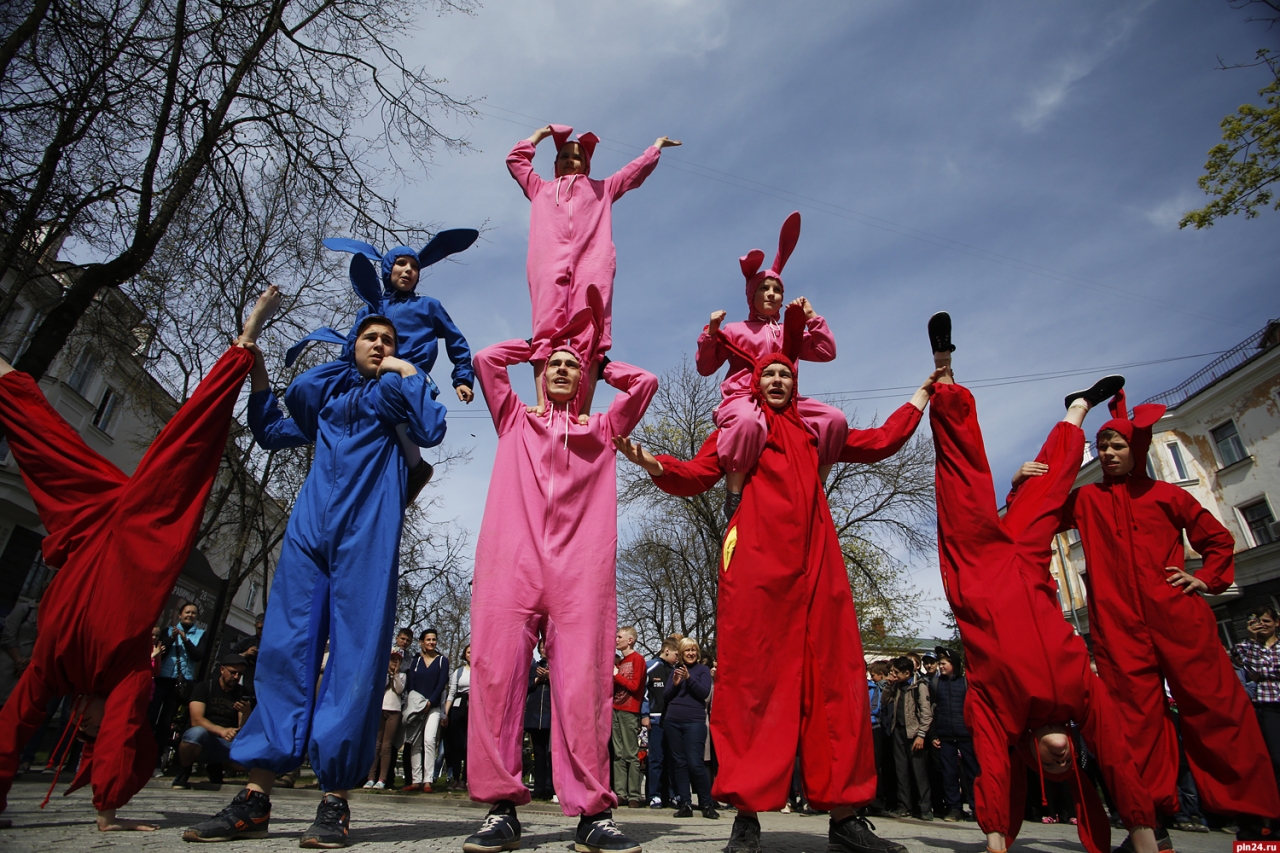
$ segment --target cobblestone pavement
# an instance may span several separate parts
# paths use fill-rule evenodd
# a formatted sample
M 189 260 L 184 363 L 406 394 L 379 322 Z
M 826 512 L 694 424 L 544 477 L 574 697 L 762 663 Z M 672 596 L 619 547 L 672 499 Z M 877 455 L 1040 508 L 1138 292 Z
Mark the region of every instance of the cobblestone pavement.
M 15 826 L 0 832 L 0 851 L 7 853 L 102 850 L 193 851 L 206 848 L 184 845 L 180 831 L 222 809 L 239 788 L 229 783 L 219 789 L 171 790 L 167 780 L 155 780 L 119 813 L 123 817 L 152 821 L 162 826 L 158 832 L 97 833 L 89 792 L 85 789 L 65 799 L 56 794 L 44 811 L 37 808 L 47 789 L 49 775 L 15 783 L 5 815 Z M 458 795 L 411 795 L 358 792 L 352 796 L 352 845 L 366 851 L 461 851 L 462 841 L 479 825 L 485 809 Z M 725 847 L 733 812 L 724 812 L 720 820 L 674 819 L 670 811 L 618 809 L 614 814 L 622 827 L 650 853 L 718 853 Z M 234 842 L 214 849 L 266 853 L 297 849 L 297 837 L 311 824 L 318 796 L 315 790 L 284 790 L 274 793 L 270 839 Z M 984 839 L 975 824 L 875 819 L 879 835 L 904 842 L 913 853 L 932 851 L 984 851 Z M 826 853 L 826 818 L 776 814 L 762 815 L 763 850 L 784 853 Z M 535 804 L 520 809 L 524 850 L 570 851 L 576 819 L 563 816 L 555 806 Z M 1082 850 L 1074 827 L 1026 824 L 1016 849 L 1044 853 Z M 1175 832 L 1171 834 L 1178 853 L 1220 853 L 1231 849 L 1231 836 L 1222 833 L 1194 834 Z M 1115 829 L 1112 842 L 1120 844 L 1124 833 Z

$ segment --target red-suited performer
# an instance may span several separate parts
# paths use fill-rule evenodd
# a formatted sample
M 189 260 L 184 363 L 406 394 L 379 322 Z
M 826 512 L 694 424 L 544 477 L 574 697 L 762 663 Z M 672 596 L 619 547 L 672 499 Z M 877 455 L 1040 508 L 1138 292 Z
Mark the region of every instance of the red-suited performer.
M 77 773 L 66 794 L 91 783 L 99 830 L 155 830 L 156 826 L 116 817 L 116 812 L 150 779 L 157 749 L 145 717 L 152 689 L 150 633 L 194 544 L 211 486 L 218 471 L 242 383 L 258 353 L 255 341 L 282 299 L 273 285 L 256 304 L 241 334 L 156 438 L 130 477 L 86 445 L 76 431 L 51 407 L 32 378 L 0 360 L 0 423 L 47 534 L 42 543 L 44 562 L 58 570 L 41 601 L 38 639 L 19 683 L 0 713 L 0 810 L 12 784 L 22 748 L 43 719 L 49 702 L 56 696 L 74 695 L 75 731 L 85 744 Z
M 760 849 L 759 811 L 777 811 L 785 804 L 798 748 L 807 798 L 816 808 L 830 812 L 829 849 L 833 853 L 905 853 L 905 846 L 876 836 L 871 825 L 856 810 L 874 800 L 877 785 L 862 646 L 844 559 L 818 472 L 818 438 L 797 411 L 794 361 L 777 351 L 756 358 L 751 390 L 765 416 L 767 436 L 758 460 L 745 478 L 741 502 L 729 521 L 718 575 L 716 700 L 711 724 L 719 765 L 712 795 L 738 809 L 727 850 L 731 853 L 757 853 Z M 618 437 L 614 443 L 625 457 L 644 468 L 662 491 L 687 497 L 707 491 L 725 474 L 716 446 L 722 431 L 716 429 L 691 461 L 654 455 L 635 443 Z M 840 461 L 869 463 L 892 456 L 911 437 L 927 404 L 930 381 L 878 429 L 850 430 Z M 759 655 L 759 626 L 767 624 L 777 647 L 796 650 L 796 656 Z M 787 311 L 788 333 L 804 329 L 804 310 L 794 306 Z
M 1116 706 L 1103 683 L 1091 672 L 1087 648 L 1063 618 L 1049 566 L 1058 513 L 1066 500 L 1083 459 L 1084 439 L 1080 426 L 1091 405 L 1102 401 L 1124 382 L 1122 377 L 1106 377 L 1089 390 L 1070 395 L 1067 416 L 1052 429 L 1040 454 L 1046 466 L 1044 475 L 1026 484 L 1001 518 L 972 394 L 951 377 L 951 317 L 941 312 L 929 321 L 935 365 L 946 372 L 935 384 L 929 417 L 935 443 L 939 557 L 944 586 L 965 648 L 969 684 L 964 713 L 982 771 L 975 781 L 976 818 L 992 853 L 1006 851 L 1020 830 L 1026 796 L 1026 764 L 1043 776 L 1066 780 L 1076 797 L 1079 836 L 1089 853 L 1105 853 L 1110 846 L 1110 827 L 1095 790 L 1081 775 L 1071 736 L 1073 726 L 1096 757 L 1130 835 L 1125 845 L 1136 853 L 1157 853 L 1153 803 L 1129 753 Z
M 1216 617 L 1202 595 L 1223 593 L 1233 581 L 1233 538 L 1227 529 L 1184 488 L 1150 478 L 1145 471 L 1153 426 L 1165 412 L 1164 405 L 1136 405 L 1130 419 L 1122 389 L 1110 402 L 1111 417 L 1096 434 L 1103 481 L 1073 490 L 1061 511 L 1058 530 L 1078 529 L 1084 549 L 1091 628 L 1098 673 L 1116 700 L 1139 771 L 1149 787 L 1158 811 L 1169 816 L 1178 812 L 1177 777 L 1179 763 L 1177 733 L 1163 689 L 1166 680 L 1178 710 L 1183 747 L 1203 806 L 1216 813 L 1240 815 L 1239 840 L 1273 839 L 1274 835 L 1264 821 L 1280 817 L 1280 800 L 1267 749 L 1252 706 L 1220 642 Z M 1023 465 L 1013 479 L 1015 495 L 1042 473 L 1043 459 Z M 1187 573 L 1184 535 L 1191 548 L 1204 559 L 1196 573 Z

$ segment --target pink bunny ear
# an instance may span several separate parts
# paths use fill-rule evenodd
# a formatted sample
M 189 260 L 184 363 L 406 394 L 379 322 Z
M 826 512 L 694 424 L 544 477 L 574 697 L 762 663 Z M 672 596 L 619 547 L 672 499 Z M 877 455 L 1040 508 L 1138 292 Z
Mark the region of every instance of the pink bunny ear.
M 1162 404 L 1141 404 L 1134 407 L 1133 416 L 1133 423 L 1136 428 L 1150 428 L 1162 417 L 1168 407 Z
M 740 266 L 744 275 L 749 281 L 759 270 L 764 261 L 765 255 L 763 251 L 759 249 L 753 249 L 747 255 L 740 257 Z
M 1124 390 L 1120 389 L 1107 405 L 1112 418 L 1124 419 L 1128 419 L 1128 411 L 1126 405 L 1126 398 Z
M 572 134 L 573 130 L 570 126 L 559 125 L 551 124 L 552 136 L 557 152 L 562 148 Z
M 599 141 L 599 137 L 590 131 L 580 135 L 577 140 L 582 147 L 589 162 L 593 156 L 594 151 Z
M 781 229 L 778 252 L 771 269 L 775 272 L 780 274 L 798 242 L 801 224 L 800 212 L 796 211 L 790 214 L 784 222 Z

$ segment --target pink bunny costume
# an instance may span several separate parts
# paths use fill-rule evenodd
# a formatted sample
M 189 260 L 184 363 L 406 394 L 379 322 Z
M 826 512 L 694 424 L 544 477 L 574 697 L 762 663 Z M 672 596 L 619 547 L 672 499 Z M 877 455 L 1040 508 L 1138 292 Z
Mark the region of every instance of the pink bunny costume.
M 533 361 L 544 361 L 551 355 L 551 341 L 559 337 L 574 315 L 590 304 L 588 294 L 591 288 L 597 289 L 602 313 L 594 318 L 600 343 L 580 350 L 592 360 L 611 348 L 612 293 L 616 267 L 616 251 L 612 239 L 612 204 L 625 193 L 640 186 L 656 166 L 661 152 L 655 147 L 649 147 L 639 157 L 605 180 L 589 179 L 590 161 L 599 137 L 586 132 L 577 139 L 586 158 L 588 175 L 566 175 L 546 182 L 533 171 L 534 144 L 525 139 L 516 144 L 507 157 L 507 167 L 532 204 L 527 269 L 533 315 Z M 557 153 L 569 140 L 573 128 L 551 124 Z
M 746 295 L 749 311 L 748 320 L 722 325 L 716 335 L 709 334 L 706 327 L 698 338 L 695 363 L 700 375 L 711 376 L 728 361 L 729 371 L 721 386 L 723 400 L 712 418 L 721 431 L 717 452 L 727 472 L 748 471 L 754 466 L 765 444 L 767 431 L 764 415 L 750 393 L 754 362 L 745 360 L 733 348 L 744 351 L 756 358 L 782 350 L 783 331 L 779 316 L 766 317 L 757 313 L 754 306 L 754 292 L 767 277 L 782 281 L 781 273 L 798 240 L 801 220 L 799 212 L 792 212 L 783 223 L 776 257 L 770 269 L 760 271 L 765 255 L 761 249 L 754 249 L 739 260 L 746 281 Z M 797 406 L 807 428 L 818 437 L 819 465 L 828 465 L 837 462 L 848 433 L 848 423 L 843 411 L 811 398 L 797 397 Z M 798 359 L 816 362 L 829 362 L 836 358 L 836 342 L 823 317 L 816 316 L 806 321 Z
M 546 414 L 530 413 L 512 389 L 507 367 L 530 360 L 531 346 L 520 339 L 488 347 L 476 355 L 473 363 L 499 438 L 475 559 L 471 621 L 473 656 L 468 743 L 468 780 L 471 799 L 489 804 L 508 799 L 519 806 L 530 802 L 530 792 L 523 783 L 521 750 L 528 669 L 539 631 L 545 636 L 554 708 L 551 749 L 555 788 L 565 815 L 595 815 L 618 804 L 610 788 L 610 740 L 616 606 L 617 495 L 612 437 L 632 432 L 659 386 L 655 375 L 612 360 L 603 371 L 603 380 L 620 391 L 605 413 L 593 414 L 586 426 L 578 424 L 576 399 L 567 405 L 549 401 Z

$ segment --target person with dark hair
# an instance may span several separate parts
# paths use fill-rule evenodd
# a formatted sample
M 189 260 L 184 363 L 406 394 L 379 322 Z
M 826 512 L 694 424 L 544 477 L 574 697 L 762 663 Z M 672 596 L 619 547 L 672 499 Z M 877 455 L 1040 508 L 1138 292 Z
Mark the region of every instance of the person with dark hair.
M 421 632 L 419 638 L 420 654 L 407 674 L 404 711 L 404 741 L 411 760 L 412 775 L 403 789 L 403 793 L 432 792 L 442 708 L 449 681 L 449 659 L 438 651 L 438 632 L 432 627 Z
M 932 797 L 927 769 L 926 743 L 933 718 L 933 710 L 928 682 L 915 671 L 913 660 L 904 656 L 893 659 L 890 665 L 891 672 L 896 674 L 895 687 L 891 701 L 889 718 L 887 722 L 897 775 L 897 814 L 904 817 L 912 811 L 911 795 L 913 778 L 921 820 L 933 820 Z
M 396 736 L 399 728 L 405 690 L 405 674 L 399 671 L 404 656 L 394 647 L 389 656 L 386 680 L 383 688 L 381 717 L 374 754 L 374 761 L 364 788 L 385 789 L 394 781 L 396 745 Z
M 203 761 L 211 783 L 222 785 L 224 765 L 230 762 L 230 745 L 252 709 L 252 703 L 240 680 L 247 668 L 243 656 L 233 654 L 222 657 L 217 677 L 200 683 L 193 689 L 188 705 L 191 726 L 184 733 L 177 757 L 180 767 L 172 784 L 172 788 L 188 788 L 193 765 L 198 761 Z
M 449 676 L 449 686 L 441 719 L 441 725 L 444 729 L 445 761 L 451 775 L 450 790 L 465 790 L 464 769 L 467 751 L 467 736 L 471 672 L 471 647 L 469 643 L 464 648 L 458 665 Z
M 196 624 L 199 614 L 198 606 L 193 602 L 179 601 L 176 623 L 162 630 L 160 642 L 164 650 L 159 660 L 159 667 L 154 681 L 155 687 L 147 713 L 152 722 L 159 752 L 157 762 L 165 761 L 165 750 L 172 744 L 174 719 L 180 705 L 188 701 L 195 686 L 207 654 L 208 634 Z
M 231 760 L 249 768 L 249 782 L 223 811 L 185 831 L 183 840 L 204 842 L 266 836 L 270 818 L 270 793 L 278 775 L 296 768 L 307 753 L 323 794 L 314 823 L 302 834 L 302 847 L 345 846 L 351 821 L 346 791 L 363 784 L 372 761 L 381 709 L 386 640 L 395 614 L 400 539 L 408 497 L 408 472 L 397 427 L 407 423 L 407 437 L 422 448 L 438 445 L 445 436 L 445 408 L 434 400 L 435 386 L 410 363 L 396 358 L 397 333 L 388 318 L 366 316 L 342 355 L 343 369 L 337 377 L 323 365 L 296 378 L 284 393 L 293 417 L 284 418 L 262 361 L 255 362 L 247 418 L 257 444 L 270 451 L 314 444 L 313 462 L 289 517 L 267 609 L 254 686 L 259 707 L 237 734 Z M 327 642 L 331 652 L 321 677 L 321 659 Z
M 1276 611 L 1268 604 L 1254 609 L 1249 615 L 1246 625 L 1250 637 L 1236 645 L 1235 652 L 1243 664 L 1250 681 L 1256 685 L 1254 697 L 1252 701 L 1258 724 L 1264 738 L 1276 782 L 1280 785 L 1280 643 L 1277 636 L 1278 619 Z
M 968 686 L 960 659 L 945 651 L 937 656 L 938 675 L 934 682 L 935 711 L 930 735 L 940 760 L 945 808 L 944 820 L 954 822 L 964 819 L 963 805 L 967 802 L 971 815 L 974 811 L 973 784 L 980 770 L 973 746 L 973 740 L 964 719 L 964 707 Z
M 647 793 L 650 809 L 664 808 L 671 799 L 672 777 L 667 768 L 670 763 L 665 746 L 665 731 L 663 727 L 665 708 L 665 687 L 671 678 L 678 659 L 678 640 L 665 639 L 658 656 L 647 663 L 646 680 L 650 722 L 647 761 Z
M 528 677 L 528 693 L 525 707 L 524 728 L 530 737 L 534 756 L 532 798 L 541 800 L 550 799 L 554 794 L 551 767 L 550 739 L 551 735 L 551 701 L 550 670 L 545 651 L 545 640 L 540 637 L 538 642 L 536 660 L 531 664 Z
M 882 707 L 886 693 L 892 689 L 892 683 L 889 679 L 890 668 L 887 660 L 877 660 L 868 664 L 868 690 L 876 771 L 878 780 L 875 799 L 869 808 L 873 814 L 883 813 L 891 799 L 888 795 L 887 777 L 891 772 L 892 760 L 888 753 L 889 746 Z

